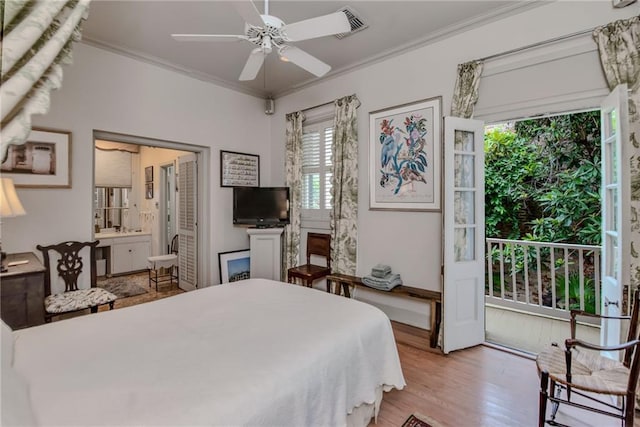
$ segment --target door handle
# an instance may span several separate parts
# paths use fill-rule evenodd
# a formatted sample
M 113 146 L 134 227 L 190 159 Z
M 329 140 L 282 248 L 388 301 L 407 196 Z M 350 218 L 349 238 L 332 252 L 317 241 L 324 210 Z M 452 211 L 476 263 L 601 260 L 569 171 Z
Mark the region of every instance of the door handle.
M 605 296 L 604 306 L 607 307 L 610 305 L 611 305 L 615 306 L 619 308 L 619 301 L 611 301 L 606 297 Z

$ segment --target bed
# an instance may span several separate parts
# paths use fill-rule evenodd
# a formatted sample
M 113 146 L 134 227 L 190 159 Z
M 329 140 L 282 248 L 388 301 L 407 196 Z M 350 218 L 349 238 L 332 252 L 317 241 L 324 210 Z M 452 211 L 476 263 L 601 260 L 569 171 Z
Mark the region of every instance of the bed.
M 262 279 L 249 280 L 206 288 L 146 304 L 56 322 L 3 335 L 3 421 L 17 420 L 40 425 L 222 425 L 325 426 L 366 425 L 377 412 L 384 391 L 403 388 L 405 384 L 389 319 L 379 309 L 361 302 L 303 287 Z M 12 355 L 6 351 L 12 345 Z

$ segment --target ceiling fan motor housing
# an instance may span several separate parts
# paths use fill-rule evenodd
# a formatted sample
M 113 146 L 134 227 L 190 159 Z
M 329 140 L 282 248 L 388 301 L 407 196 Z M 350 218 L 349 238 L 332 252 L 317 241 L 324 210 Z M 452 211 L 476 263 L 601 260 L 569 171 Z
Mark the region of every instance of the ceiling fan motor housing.
M 246 23 L 245 32 L 251 43 L 263 48 L 264 53 L 270 53 L 272 49 L 270 44 L 274 43 L 277 47 L 286 41 L 281 32 L 281 28 L 284 26 L 284 22 L 275 16 L 267 15 L 261 15 L 265 25 L 264 27 L 257 27 Z

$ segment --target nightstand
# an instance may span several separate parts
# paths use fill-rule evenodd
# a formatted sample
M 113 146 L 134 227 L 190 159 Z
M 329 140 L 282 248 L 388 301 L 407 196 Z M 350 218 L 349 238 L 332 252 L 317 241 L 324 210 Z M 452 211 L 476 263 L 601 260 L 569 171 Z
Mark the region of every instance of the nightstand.
M 27 260 L 27 263 L 8 267 L 8 271 L 0 274 L 0 318 L 14 330 L 44 324 L 44 281 L 45 269 L 43 265 L 33 252 L 7 254 L 6 264 L 8 265 L 13 262 Z

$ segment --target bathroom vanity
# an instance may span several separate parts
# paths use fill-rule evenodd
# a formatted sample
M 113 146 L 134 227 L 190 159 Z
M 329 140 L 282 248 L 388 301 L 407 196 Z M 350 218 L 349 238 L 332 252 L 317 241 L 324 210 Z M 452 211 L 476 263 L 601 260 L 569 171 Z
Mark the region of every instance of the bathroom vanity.
M 151 233 L 132 231 L 134 232 L 101 232 L 95 234 L 95 239 L 100 241 L 98 248 L 102 248 L 103 259 L 106 259 L 106 275 L 112 275 L 121 274 L 145 270 L 147 267 L 147 259 L 151 254 Z

